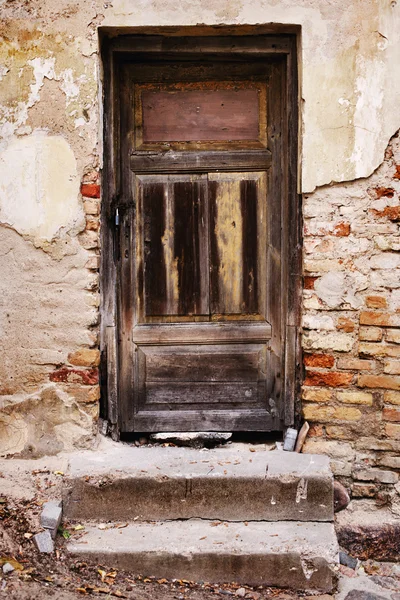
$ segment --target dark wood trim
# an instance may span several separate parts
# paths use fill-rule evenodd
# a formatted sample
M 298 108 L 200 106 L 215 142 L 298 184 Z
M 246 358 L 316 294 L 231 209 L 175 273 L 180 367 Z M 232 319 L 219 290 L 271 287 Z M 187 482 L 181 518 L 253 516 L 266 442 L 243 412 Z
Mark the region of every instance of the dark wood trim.
M 114 437 L 118 437 L 121 418 L 130 422 L 134 415 L 122 414 L 121 399 L 128 385 L 132 386 L 132 373 L 128 375 L 121 362 L 121 354 L 133 349 L 131 334 L 127 327 L 131 318 L 129 307 L 120 305 L 119 281 L 125 277 L 125 284 L 133 285 L 129 257 L 124 256 L 134 233 L 129 226 L 135 208 L 133 199 L 124 195 L 129 186 L 121 180 L 122 169 L 120 155 L 119 117 L 120 111 L 117 83 L 123 75 L 122 63 L 135 57 L 140 61 L 146 56 L 157 56 L 159 60 L 174 58 L 181 60 L 202 56 L 205 50 L 210 55 L 236 57 L 238 61 L 248 58 L 271 58 L 273 77 L 280 82 L 282 103 L 273 110 L 280 112 L 280 130 L 269 131 L 269 146 L 276 154 L 286 141 L 289 152 L 282 156 L 280 167 L 286 183 L 270 178 L 269 193 L 274 189 L 284 200 L 281 213 L 281 228 L 287 232 L 282 240 L 284 248 L 280 264 L 276 262 L 278 248 L 270 247 L 268 262 L 270 272 L 280 272 L 281 293 L 277 295 L 275 306 L 270 305 L 270 311 L 278 311 L 278 301 L 284 316 L 278 338 L 285 339 L 284 355 L 274 354 L 279 340 L 272 339 L 270 344 L 272 359 L 269 366 L 281 382 L 282 390 L 268 390 L 269 397 L 282 392 L 284 398 L 282 420 L 288 426 L 299 420 L 299 392 L 301 380 L 301 361 L 299 332 L 301 304 L 301 208 L 297 190 L 298 150 L 298 88 L 296 35 L 226 35 L 231 29 L 218 31 L 218 35 L 179 37 L 179 29 L 171 28 L 170 35 L 134 35 L 109 38 L 102 32 L 102 60 L 104 80 L 104 155 L 101 222 L 101 377 L 102 397 L 101 416 L 109 421 Z M 107 374 L 116 373 L 118 380 L 118 393 L 112 393 Z M 243 424 L 250 430 L 257 430 L 256 424 L 248 422 L 243 414 Z M 116 228 L 114 220 L 117 206 L 120 211 L 120 225 Z M 110 335 L 119 328 L 123 335 L 110 341 Z M 186 420 L 191 411 L 184 411 Z M 271 219 L 269 226 L 273 229 L 274 223 Z M 210 423 L 210 428 L 215 428 L 215 423 Z
M 197 155 L 192 152 L 186 151 L 181 152 L 177 151 L 159 152 L 147 152 L 135 151 L 131 153 L 130 164 L 132 170 L 136 173 L 144 173 L 148 172 L 157 173 L 179 172 L 204 173 L 223 170 L 228 172 L 241 170 L 243 172 L 267 170 L 271 164 L 271 154 L 269 150 L 260 150 L 234 151 L 229 152 L 225 151 L 215 151 L 203 152 Z
M 132 340 L 140 345 L 151 344 L 177 344 L 182 343 L 186 344 L 189 337 L 197 344 L 205 344 L 229 342 L 233 343 L 236 339 L 242 343 L 246 342 L 259 343 L 265 342 L 271 338 L 271 326 L 267 323 L 228 323 L 200 323 L 188 325 L 180 324 L 167 325 L 165 324 L 160 328 L 158 339 L 155 339 L 154 334 L 150 337 L 150 333 L 153 329 L 151 325 L 136 325 L 133 330 Z

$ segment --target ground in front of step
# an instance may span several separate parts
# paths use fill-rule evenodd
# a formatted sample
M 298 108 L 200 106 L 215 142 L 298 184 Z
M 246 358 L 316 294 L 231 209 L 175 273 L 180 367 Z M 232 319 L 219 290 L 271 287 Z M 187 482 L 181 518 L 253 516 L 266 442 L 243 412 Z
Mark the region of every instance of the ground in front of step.
M 311 596 L 306 593 L 301 594 L 288 590 L 281 590 L 263 587 L 253 588 L 233 583 L 225 584 L 209 584 L 202 582 L 156 580 L 152 577 L 114 570 L 111 565 L 90 564 L 72 559 L 65 551 L 65 536 L 84 537 L 84 531 L 75 525 L 67 526 L 57 536 L 55 553 L 51 555 L 39 554 L 32 540 L 31 534 L 39 529 L 39 517 L 43 500 L 49 491 L 57 489 L 61 475 L 50 472 L 32 475 L 39 492 L 30 499 L 10 499 L 0 495 L 0 563 L 10 562 L 16 568 L 11 574 L 0 574 L 0 598 L 20 600 L 46 600 L 52 598 L 56 600 L 72 600 L 84 597 L 103 598 L 125 598 L 133 600 L 208 600 L 213 598 L 259 600 L 273 599 L 282 600 L 311 599 L 315 600 L 344 599 L 350 594 L 349 600 L 400 600 L 400 570 L 399 565 L 369 561 L 359 565 L 356 571 L 343 566 L 339 574 L 339 592 L 333 595 Z M 369 592 L 369 596 L 354 596 L 354 590 Z
M 168 581 L 141 574 L 116 571 L 112 565 L 100 564 L 90 564 L 71 558 L 65 550 L 66 538 L 70 536 L 76 539 L 84 537 L 85 532 L 76 525 L 64 524 L 56 539 L 56 552 L 49 555 L 39 553 L 33 541 L 32 534 L 40 530 L 39 518 L 43 501 L 52 496 L 59 485 L 62 471 L 43 472 L 32 473 L 32 482 L 39 492 L 29 499 L 25 498 L 18 499 L 0 495 L 0 598 L 24 600 L 53 598 L 57 600 L 66 600 L 90 596 L 96 598 L 126 598 L 134 600 L 207 600 L 213 598 L 245 598 L 249 600 L 262 600 L 275 598 L 290 600 L 308 597 L 304 594 L 264 587 L 254 588 L 233 583 L 225 584 L 213 584 L 180 580 Z M 3 574 L 1 568 L 8 561 L 16 570 L 8 574 Z M 3 487 L 0 493 L 8 491 Z M 323 596 L 327 599 L 332 596 Z
M 33 543 L 32 535 L 40 530 L 39 518 L 43 502 L 59 495 L 65 466 L 60 458 L 47 459 L 45 469 L 38 460 L 38 468 L 29 473 L 14 468 L 0 474 L 0 598 L 20 600 L 72 600 L 84 597 L 103 598 L 127 598 L 133 600 L 208 600 L 214 598 L 227 599 L 246 598 L 250 600 L 264 600 L 268 599 L 291 600 L 310 598 L 314 600 L 345 599 L 350 592 L 349 600 L 400 600 L 400 565 L 369 562 L 359 564 L 356 570 L 340 566 L 339 577 L 339 589 L 337 594 L 321 596 L 263 587 L 253 588 L 233 583 L 212 585 L 202 582 L 156 580 L 150 576 L 113 570 L 113 565 L 90 564 L 72 559 L 65 551 L 66 540 L 63 536 L 83 539 L 85 532 L 76 525 L 64 525 L 56 540 L 56 552 L 50 555 L 40 554 Z M 10 561 L 16 570 L 8 574 L 3 574 L 1 565 Z M 354 596 L 354 590 L 371 594 Z

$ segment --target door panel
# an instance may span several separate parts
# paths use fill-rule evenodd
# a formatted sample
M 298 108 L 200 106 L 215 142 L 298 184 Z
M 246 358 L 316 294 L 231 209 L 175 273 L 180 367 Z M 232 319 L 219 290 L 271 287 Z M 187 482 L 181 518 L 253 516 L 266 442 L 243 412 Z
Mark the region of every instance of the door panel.
M 266 355 L 266 346 L 262 344 L 226 344 L 207 346 L 186 345 L 161 347 L 156 346 L 138 347 L 140 405 L 137 416 L 144 416 L 147 411 L 153 412 L 153 418 L 169 420 L 171 416 L 171 411 L 192 411 L 198 407 L 202 411 L 225 411 L 229 414 L 232 409 L 241 410 L 262 409 L 265 405 L 266 378 L 267 374 Z
M 217 66 L 213 57 L 202 57 L 202 63 L 163 60 L 149 64 L 127 63 L 123 69 L 126 95 L 121 122 L 124 202 L 130 208 L 123 213 L 120 236 L 121 272 L 121 362 L 123 366 L 123 412 L 121 422 L 122 431 L 237 430 L 270 430 L 282 428 L 281 390 L 282 346 L 281 312 L 277 313 L 274 307 L 282 305 L 281 274 L 270 266 L 281 262 L 271 239 L 280 239 L 282 227 L 279 198 L 276 194 L 280 176 L 272 149 L 280 134 L 279 108 L 283 102 L 273 85 L 274 65 L 265 60 L 249 59 L 240 63 L 242 78 L 238 77 L 239 65 L 227 56 Z M 183 75 L 174 81 L 173 73 Z
M 267 242 L 266 235 L 266 173 L 237 173 L 217 173 L 209 175 L 211 246 L 211 312 L 214 320 L 220 320 L 234 317 L 242 319 L 260 319 L 265 317 L 266 265 Z
M 144 307 L 143 322 L 149 321 L 151 317 L 181 317 L 188 318 L 193 315 L 208 315 L 209 309 L 208 290 L 209 286 L 208 253 L 208 220 L 206 198 L 206 177 L 196 175 L 169 175 L 165 176 L 143 175 L 137 178 L 137 193 L 139 205 L 138 223 L 140 223 L 139 238 L 140 247 L 139 252 L 140 260 L 139 267 L 143 272 L 144 289 L 139 289 L 140 296 L 144 296 Z

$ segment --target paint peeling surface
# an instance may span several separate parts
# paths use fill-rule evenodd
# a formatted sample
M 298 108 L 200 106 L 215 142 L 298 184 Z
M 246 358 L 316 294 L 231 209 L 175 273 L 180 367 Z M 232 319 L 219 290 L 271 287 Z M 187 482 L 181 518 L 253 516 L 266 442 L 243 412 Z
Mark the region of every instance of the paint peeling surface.
M 51 241 L 62 228 L 70 230 L 75 227 L 79 230 L 85 227 L 83 210 L 78 197 L 80 183 L 78 177 L 74 154 L 65 139 L 59 136 L 32 135 L 13 140 L 0 154 L 0 221 L 8 225 L 23 235 L 31 236 L 37 240 Z

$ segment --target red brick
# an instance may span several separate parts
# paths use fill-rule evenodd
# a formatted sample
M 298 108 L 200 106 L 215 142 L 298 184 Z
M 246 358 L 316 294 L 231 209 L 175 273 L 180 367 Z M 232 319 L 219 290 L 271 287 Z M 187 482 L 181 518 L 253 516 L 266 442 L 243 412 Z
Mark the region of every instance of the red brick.
M 306 366 L 317 367 L 323 367 L 328 368 L 334 366 L 334 356 L 326 354 L 304 354 L 304 363 Z
M 375 296 L 367 296 L 365 301 L 368 308 L 387 308 L 387 302 L 386 298 L 382 296 L 378 296 L 374 295 Z
M 98 369 L 94 368 L 82 370 L 65 367 L 61 367 L 49 375 L 50 381 L 56 382 L 71 383 L 80 383 L 86 385 L 93 385 L 97 384 L 99 380 Z
M 355 326 L 354 322 L 350 319 L 346 317 L 340 317 L 337 322 L 337 329 L 348 333 L 353 332 L 355 328 Z
M 100 223 L 99 219 L 95 217 L 91 216 L 87 216 L 86 219 L 86 230 L 91 230 L 96 231 L 99 229 Z
M 400 390 L 400 376 L 380 375 L 360 375 L 358 378 L 358 387 L 376 388 L 380 388 L 394 390 Z
M 387 436 L 396 440 L 400 440 L 400 424 L 388 423 L 385 426 L 385 432 Z
M 377 199 L 384 197 L 392 198 L 394 195 L 394 190 L 393 188 L 379 187 L 374 189 L 376 190 L 375 191 Z
M 386 312 L 382 312 L 362 311 L 360 314 L 360 325 L 374 325 L 390 327 L 395 327 L 400 326 L 400 314 L 391 314 Z
M 400 422 L 400 409 L 392 408 L 384 408 L 383 413 L 383 420 L 387 421 L 396 422 Z
M 319 278 L 318 277 L 310 276 L 305 276 L 304 279 L 304 289 L 306 289 L 313 290 L 314 288 L 315 281 Z
M 339 237 L 345 237 L 350 235 L 350 232 L 351 228 L 349 223 L 346 223 L 342 222 L 338 224 L 337 224 L 333 230 L 333 235 Z
M 81 195 L 87 198 L 100 198 L 100 187 L 98 184 L 90 183 L 82 183 L 81 186 Z
M 376 216 L 380 218 L 387 218 L 391 221 L 396 222 L 400 220 L 400 206 L 386 206 L 382 211 L 378 211 L 374 209 L 371 212 Z
M 317 424 L 312 424 L 308 432 L 308 437 L 321 437 L 325 434 L 325 429 L 323 425 Z
M 307 371 L 306 376 L 304 383 L 305 386 L 317 386 L 340 387 L 344 387 L 352 383 L 353 376 L 351 373 L 344 373 L 329 371 L 330 372 L 325 372 Z

